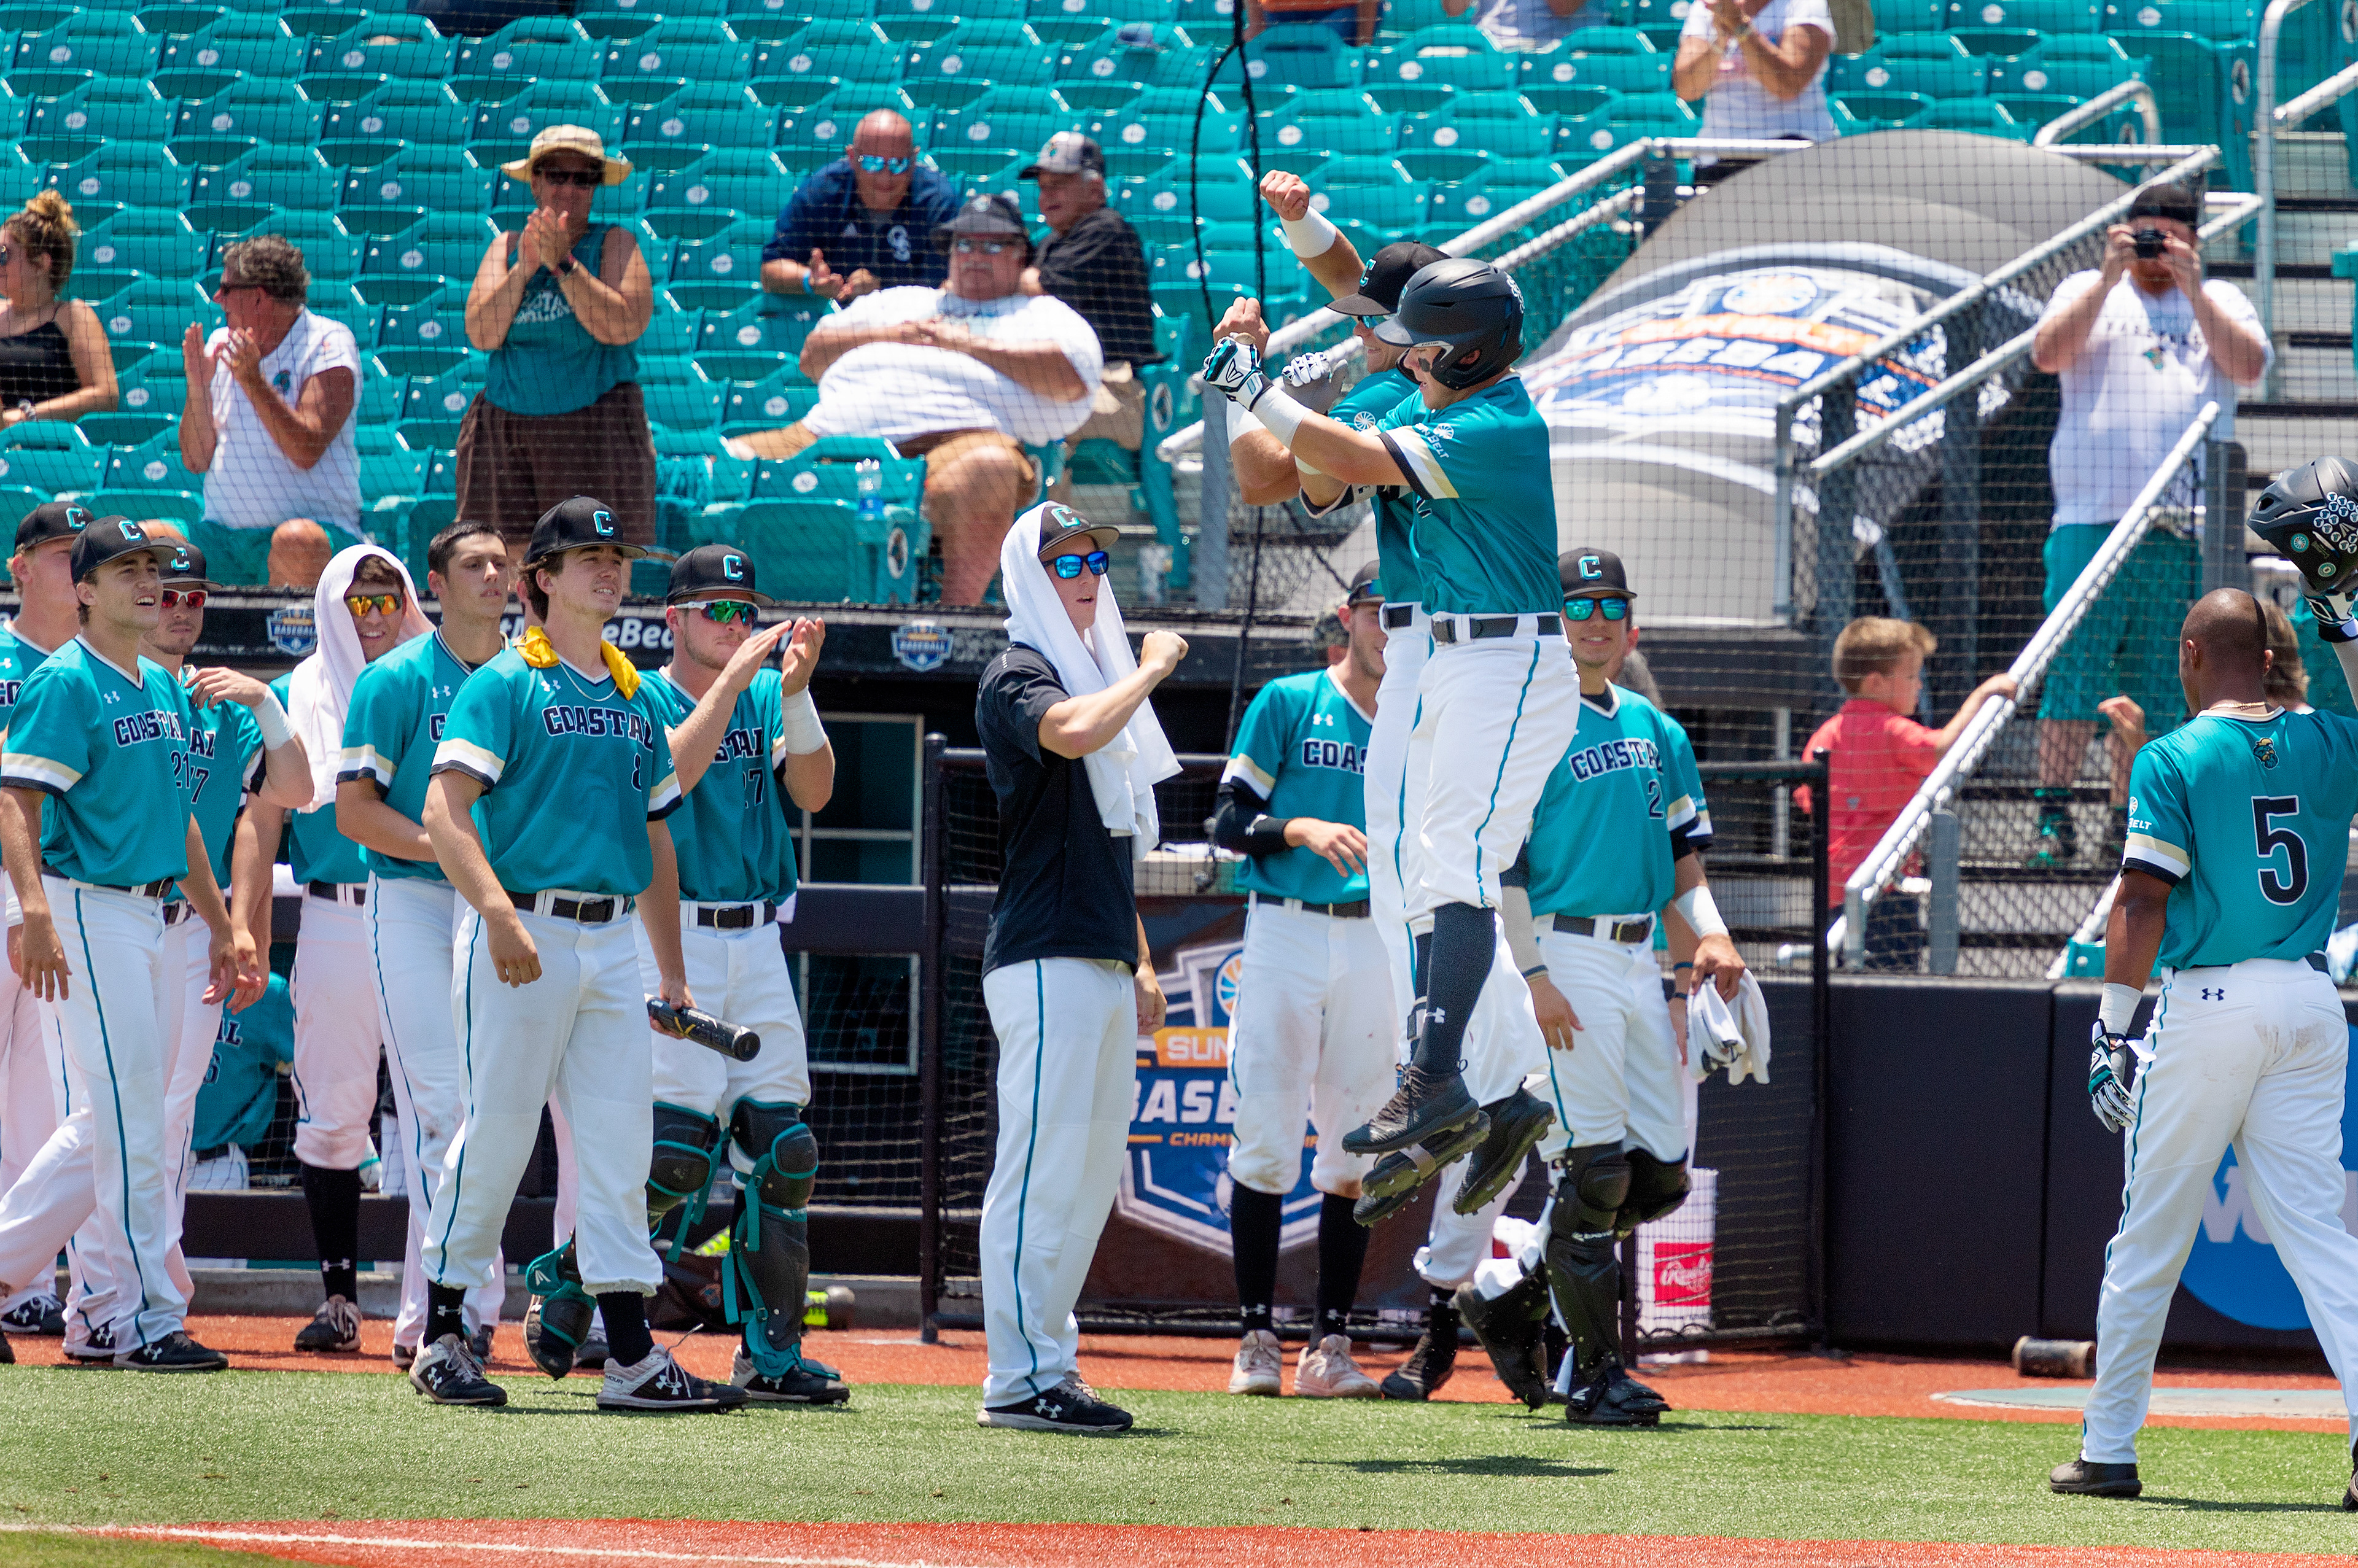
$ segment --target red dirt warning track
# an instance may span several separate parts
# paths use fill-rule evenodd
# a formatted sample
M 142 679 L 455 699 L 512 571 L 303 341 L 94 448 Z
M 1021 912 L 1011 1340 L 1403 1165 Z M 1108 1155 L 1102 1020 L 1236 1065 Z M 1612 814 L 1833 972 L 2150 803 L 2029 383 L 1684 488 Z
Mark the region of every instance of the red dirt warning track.
M 761 1524 L 630 1520 L 497 1522 L 305 1521 L 90 1532 L 196 1543 L 349 1568 L 395 1568 L 428 1560 L 455 1568 L 476 1563 L 511 1568 L 661 1568 L 682 1563 L 730 1568 L 1092 1568 L 1115 1561 L 1138 1568 L 1425 1568 L 1441 1562 L 1480 1562 L 1487 1568 L 2317 1568 L 2350 1559 L 2325 1555 L 1864 1541 L 1785 1541 L 1690 1538 L 1056 1524 Z

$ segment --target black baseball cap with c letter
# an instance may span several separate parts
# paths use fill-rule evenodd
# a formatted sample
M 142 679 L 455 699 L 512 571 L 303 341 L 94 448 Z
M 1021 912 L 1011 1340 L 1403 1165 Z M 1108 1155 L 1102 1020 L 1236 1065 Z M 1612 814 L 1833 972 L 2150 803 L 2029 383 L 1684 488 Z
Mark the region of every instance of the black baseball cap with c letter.
M 1364 270 L 1357 292 L 1336 299 L 1326 308 L 1339 314 L 1355 317 L 1388 317 L 1398 310 L 1400 297 L 1408 282 L 1428 265 L 1448 259 L 1446 253 L 1428 244 L 1402 241 L 1380 248 Z
M 15 547 L 16 553 L 22 553 L 49 540 L 76 538 L 97 515 L 87 508 L 73 503 L 53 501 L 36 507 L 20 520 L 16 529 Z
M 1585 547 L 1564 553 L 1559 559 L 1560 584 L 1564 599 L 1615 597 L 1634 599 L 1636 595 L 1628 584 L 1625 569 L 1618 556 L 1606 550 Z
M 1382 597 L 1378 581 L 1379 564 L 1372 560 L 1364 564 L 1354 573 L 1347 586 L 1346 606 L 1354 606 L 1367 602 L 1381 602 Z
M 750 555 L 733 546 L 708 543 L 686 552 L 673 563 L 666 591 L 666 604 L 713 600 L 737 600 L 767 607 L 775 600 L 755 590 L 755 566 Z
M 158 547 L 165 551 L 159 557 L 163 584 L 178 588 L 211 589 L 219 586 L 207 579 L 207 562 L 201 549 L 194 545 L 175 540 Z
M 171 547 L 181 543 L 176 538 L 158 539 L 149 535 L 142 524 L 124 516 L 107 516 L 89 523 L 75 540 L 70 561 L 72 579 L 78 583 L 87 579 L 107 562 L 134 553 L 147 552 L 155 556 L 160 565 L 169 558 Z
M 619 524 L 613 513 L 601 500 L 578 495 L 546 511 L 534 527 L 524 564 L 527 568 L 569 550 L 606 546 L 622 549 L 626 559 L 636 559 L 649 553 L 644 547 L 625 543 L 619 537 Z

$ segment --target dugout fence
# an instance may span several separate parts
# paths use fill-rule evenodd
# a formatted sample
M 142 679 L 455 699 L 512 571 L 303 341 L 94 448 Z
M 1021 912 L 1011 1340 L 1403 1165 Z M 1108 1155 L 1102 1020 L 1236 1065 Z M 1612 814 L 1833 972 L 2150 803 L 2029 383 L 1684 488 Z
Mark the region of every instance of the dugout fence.
M 1704 765 L 1716 836 L 1709 860 L 1717 899 L 1768 1000 L 1775 1043 L 1770 1081 L 1731 1087 L 1719 1074 L 1702 1086 L 1695 1158 L 1716 1173 L 1716 1227 L 1701 1238 L 1707 1309 L 1640 1318 L 1640 1260 L 1671 1271 L 1692 1296 L 1697 1243 L 1625 1248 L 1627 1332 L 1634 1349 L 1747 1339 L 1819 1339 L 1825 1323 L 1824 1169 L 1830 954 L 1817 914 L 1829 905 L 1823 761 Z M 1246 900 L 1204 838 L 1224 756 L 1184 754 L 1181 773 L 1157 788 L 1166 843 L 1138 869 L 1139 903 L 1180 1028 L 1141 1044 L 1141 1104 L 1131 1131 L 1131 1166 L 1077 1313 L 1086 1329 L 1102 1332 L 1237 1334 L 1224 1212 L 1186 1213 L 1188 1202 L 1216 1209 L 1225 1151 L 1216 1088 L 1200 1094 L 1201 1137 L 1218 1139 L 1189 1176 L 1164 1176 L 1139 1154 L 1163 1149 L 1153 1086 L 1174 1076 L 1175 1054 L 1193 1041 L 1216 1081 L 1226 1066 L 1226 1011 L 1182 1013 L 1211 1005 L 1241 931 Z M 980 953 L 998 875 L 997 814 L 979 751 L 952 748 L 938 735 L 926 737 L 923 857 L 925 910 L 920 942 L 919 1299 L 925 1335 L 980 1325 L 979 1220 L 995 1150 L 995 1043 L 981 997 Z M 1424 1289 L 1408 1269 L 1430 1210 L 1424 1201 L 1377 1228 L 1353 1332 L 1373 1340 L 1413 1338 L 1422 1326 Z M 1529 1172 L 1508 1213 L 1536 1218 L 1548 1189 L 1544 1172 Z M 1807 812 L 1791 796 L 1801 784 L 1818 784 Z M 1302 1264 L 1289 1228 L 1288 1258 Z

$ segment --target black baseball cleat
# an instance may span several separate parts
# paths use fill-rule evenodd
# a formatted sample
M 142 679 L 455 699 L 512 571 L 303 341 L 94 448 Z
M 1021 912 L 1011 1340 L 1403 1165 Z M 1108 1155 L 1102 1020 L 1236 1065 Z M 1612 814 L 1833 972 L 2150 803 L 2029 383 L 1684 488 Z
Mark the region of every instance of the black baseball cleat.
M 657 1346 L 638 1362 L 626 1368 L 610 1357 L 605 1365 L 602 1386 L 596 1401 L 601 1411 L 657 1414 L 691 1413 L 735 1410 L 747 1402 L 748 1391 L 732 1384 L 713 1382 L 689 1373 L 678 1366 L 667 1348 Z
M 1076 1374 L 1059 1384 L 1031 1398 L 999 1406 L 984 1408 L 978 1415 L 979 1426 L 1065 1433 L 1079 1435 L 1114 1435 L 1129 1431 L 1134 1422 L 1131 1414 L 1100 1400 Z
M 1455 1295 L 1455 1311 L 1487 1353 L 1500 1381 L 1530 1409 L 1536 1411 L 1545 1406 L 1550 1393 L 1541 1321 L 1548 1307 L 1542 1277 L 1529 1274 L 1514 1287 L 1497 1298 L 1484 1298 L 1472 1282 L 1460 1286 Z
M 2352 1448 L 2353 1477 L 2342 1501 L 2342 1511 L 2358 1512 L 2358 1441 L 2354 1441 Z
M 1471 1217 L 1493 1201 L 1522 1169 L 1531 1151 L 1537 1146 L 1556 1119 L 1553 1109 L 1519 1086 L 1511 1094 L 1484 1108 L 1487 1125 L 1486 1136 L 1471 1152 L 1462 1186 L 1452 1206 L 1455 1214 Z
M 14 1365 L 16 1360 L 15 1355 L 5 1332 L 0 1332 L 0 1365 Z
M 176 1330 L 153 1342 L 119 1351 L 113 1363 L 119 1368 L 160 1373 L 209 1372 L 226 1369 L 229 1365 L 225 1356 L 195 1341 L 184 1331 Z
M 1406 1360 L 1380 1381 L 1379 1391 L 1384 1399 L 1420 1401 L 1428 1400 L 1451 1379 L 1458 1349 L 1459 1315 L 1454 1306 L 1435 1306 L 1429 1314 L 1427 1326 Z
M 505 1390 L 485 1379 L 481 1363 L 476 1360 L 465 1337 L 448 1332 L 418 1352 L 407 1373 L 416 1390 L 436 1403 L 495 1407 L 507 1403 Z
M 1597 1368 L 1589 1380 L 1574 1387 L 1564 1398 L 1567 1424 L 1621 1427 L 1650 1427 L 1658 1424 L 1660 1415 L 1671 1408 L 1658 1392 L 1633 1379 L 1617 1360 L 1607 1359 Z
M 1354 1208 L 1354 1218 L 1363 1225 L 1372 1225 L 1401 1207 L 1422 1184 L 1451 1163 L 1471 1152 L 1486 1137 L 1488 1124 L 1478 1109 L 1474 1119 L 1425 1141 L 1416 1142 L 1379 1157 L 1362 1183 L 1362 1195 Z
M 2050 1490 L 2061 1494 L 2135 1498 L 2141 1494 L 2142 1487 L 2136 1464 L 2094 1463 L 2079 1457 L 2052 1468 L 2049 1479 Z
M 62 1337 L 67 1328 L 60 1305 L 53 1295 L 38 1295 L 28 1299 L 15 1309 L 0 1315 L 0 1331 L 51 1337 Z
M 1460 1073 L 1429 1074 L 1412 1065 L 1404 1069 L 1395 1094 L 1367 1123 L 1345 1134 L 1341 1142 L 1346 1152 L 1357 1154 L 1384 1154 L 1420 1145 L 1431 1150 L 1446 1135 L 1477 1119 L 1482 1108 L 1471 1098 Z
M 1372 1227 L 1410 1206 L 1414 1201 L 1417 1186 L 1413 1183 L 1401 1185 L 1385 1195 L 1374 1195 L 1364 1191 L 1355 1202 L 1352 1213 L 1355 1222 L 1364 1227 Z M 1405 1161 L 1405 1155 L 1397 1153 L 1380 1157 L 1376 1169 L 1381 1171 L 1386 1161 Z
M 783 1373 L 773 1376 L 760 1372 L 741 1342 L 733 1357 L 730 1381 L 753 1402 L 825 1405 L 849 1402 L 849 1391 L 836 1369 L 801 1356 L 798 1346 L 793 1353 L 793 1363 Z
M 115 1363 L 116 1346 L 112 1325 L 103 1325 L 88 1330 L 86 1336 L 79 1337 L 69 1332 L 63 1346 L 63 1355 L 70 1361 L 85 1365 L 112 1367 Z
M 293 1346 L 297 1352 L 321 1354 L 356 1353 L 360 1349 L 362 1315 L 357 1304 L 341 1294 L 330 1296 L 316 1312 L 314 1317 L 296 1336 Z

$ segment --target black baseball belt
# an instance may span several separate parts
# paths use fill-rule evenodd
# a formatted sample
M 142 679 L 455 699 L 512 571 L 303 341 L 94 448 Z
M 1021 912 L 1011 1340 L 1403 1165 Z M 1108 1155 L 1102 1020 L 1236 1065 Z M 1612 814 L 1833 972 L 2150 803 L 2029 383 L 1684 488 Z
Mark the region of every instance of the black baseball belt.
M 1520 634 L 1524 617 L 1518 615 L 1488 616 L 1458 615 L 1433 617 L 1431 632 L 1435 643 L 1451 644 L 1460 641 L 1460 626 L 1464 628 L 1465 641 L 1510 638 Z M 1542 636 L 1561 634 L 1561 617 L 1552 612 L 1534 616 L 1533 634 Z
M 695 925 L 699 929 L 742 930 L 774 922 L 780 906 L 774 901 L 720 905 L 701 904 L 696 909 Z
M 608 924 L 633 912 L 633 899 L 611 895 L 590 898 L 504 891 L 515 908 L 557 919 L 594 925 Z
M 1619 945 L 1631 945 L 1651 940 L 1656 918 L 1650 914 L 1635 918 L 1589 917 L 1558 914 L 1552 917 L 1552 928 L 1558 932 L 1588 936 Z
M 1293 898 L 1285 898 L 1255 892 L 1250 895 L 1251 903 L 1281 905 L 1288 910 L 1347 919 L 1368 917 L 1371 912 L 1370 901 L 1366 899 L 1333 903 L 1316 903 Z

